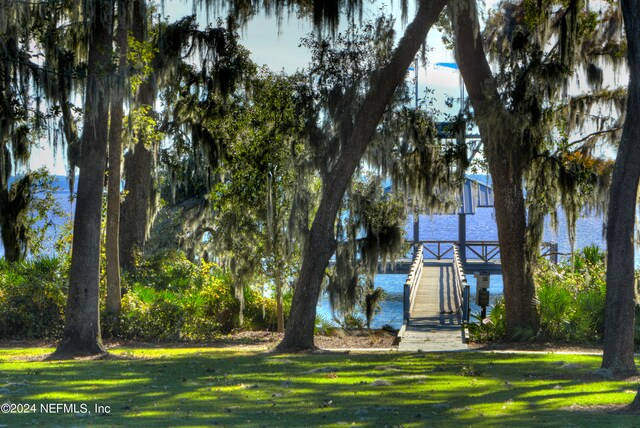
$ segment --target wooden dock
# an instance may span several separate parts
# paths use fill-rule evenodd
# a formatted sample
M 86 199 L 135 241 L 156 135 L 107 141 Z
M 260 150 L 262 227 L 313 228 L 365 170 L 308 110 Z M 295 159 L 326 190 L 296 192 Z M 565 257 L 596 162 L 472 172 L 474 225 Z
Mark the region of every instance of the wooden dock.
M 467 241 L 462 244 L 456 241 L 415 241 L 415 253 L 412 260 L 403 260 L 391 268 L 397 272 L 404 271 L 408 273 L 404 288 L 404 298 L 403 325 L 398 334 L 400 351 L 459 351 L 467 349 L 465 325 L 462 314 L 467 314 L 470 303 L 470 288 L 466 280 L 466 273 L 485 272 L 499 275 L 502 271 L 498 241 Z M 541 255 L 550 257 L 553 262 L 557 263 L 557 243 L 545 243 L 546 251 Z
M 429 260 L 423 262 L 422 272 L 411 305 L 410 316 L 408 321 L 401 331 L 399 347 L 399 351 L 459 351 L 467 349 L 467 345 L 463 341 L 463 335 L 461 313 L 462 302 L 454 280 L 454 264 L 452 260 Z

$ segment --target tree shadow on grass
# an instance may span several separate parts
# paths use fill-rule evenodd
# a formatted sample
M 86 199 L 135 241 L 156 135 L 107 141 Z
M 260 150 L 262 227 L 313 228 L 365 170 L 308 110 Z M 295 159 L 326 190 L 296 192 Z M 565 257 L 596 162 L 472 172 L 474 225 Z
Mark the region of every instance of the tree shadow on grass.
M 577 365 L 558 364 L 558 356 L 486 354 L 344 354 L 293 354 L 251 353 L 223 350 L 188 350 L 122 350 L 106 359 L 56 362 L 38 361 L 16 363 L 0 368 L 0 402 L 41 404 L 54 403 L 85 403 L 91 410 L 96 406 L 109 406 L 109 412 L 82 414 L 7 414 L 9 425 L 24 423 L 51 425 L 129 425 L 134 424 L 252 426 L 313 426 L 356 423 L 364 426 L 435 425 L 439 426 L 482 425 L 589 425 L 634 426 L 634 416 L 593 411 L 603 404 L 621 406 L 627 396 L 620 396 L 632 381 L 604 381 L 589 377 L 599 362 L 595 357 Z

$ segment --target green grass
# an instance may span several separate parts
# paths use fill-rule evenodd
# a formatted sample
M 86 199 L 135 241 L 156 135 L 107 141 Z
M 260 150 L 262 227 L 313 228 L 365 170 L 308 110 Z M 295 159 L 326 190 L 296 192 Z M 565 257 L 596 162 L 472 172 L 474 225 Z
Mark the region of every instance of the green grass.
M 201 426 L 207 425 L 273 427 L 320 426 L 518 426 L 640 426 L 640 417 L 589 411 L 590 406 L 627 404 L 632 400 L 638 385 L 629 380 L 602 381 L 592 375 L 600 362 L 600 357 L 576 355 L 467 353 L 455 354 L 353 354 L 281 355 L 225 349 L 199 348 L 120 348 L 110 350 L 118 358 L 96 361 L 45 362 L 36 360 L 53 350 L 44 348 L 0 349 L 0 402 L 36 404 L 36 412 L 29 414 L 0 414 L 0 426 L 42 425 L 53 426 Z M 48 403 L 85 404 L 90 414 L 43 414 L 39 405 Z M 104 416 L 93 412 L 95 405 L 109 406 L 110 412 Z

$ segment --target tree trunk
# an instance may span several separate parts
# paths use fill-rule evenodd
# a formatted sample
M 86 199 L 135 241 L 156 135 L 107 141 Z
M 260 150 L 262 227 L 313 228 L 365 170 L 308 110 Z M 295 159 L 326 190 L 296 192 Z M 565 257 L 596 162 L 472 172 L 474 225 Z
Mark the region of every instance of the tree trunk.
M 24 256 L 17 234 L 16 226 L 18 213 L 14 212 L 12 206 L 12 202 L 9 198 L 9 192 L 2 188 L 0 197 L 2 213 L 0 213 L 0 224 L 1 236 L 4 252 L 4 258 L 7 262 L 14 263 L 24 258 Z
M 640 412 L 640 389 L 632 402 L 629 406 L 629 410 L 630 410 L 637 413 Z
M 120 259 L 122 269 L 126 271 L 131 270 L 134 266 L 135 253 L 141 251 L 146 240 L 151 218 L 151 203 L 154 196 L 152 191 L 153 185 L 152 175 L 154 166 L 154 156 L 151 150 L 145 146 L 144 142 L 139 142 L 125 157 L 124 167 L 125 183 L 125 196 L 121 206 L 120 237 Z
M 13 263 L 24 259 L 27 254 L 27 238 L 25 235 L 25 226 L 20 222 L 19 218 L 27 210 L 32 198 L 31 192 L 32 176 L 27 174 L 15 183 L 8 190 L 9 184 L 3 177 L 0 184 L 0 228 L 5 260 Z
M 92 12 L 88 18 L 90 25 L 88 69 L 84 113 L 84 123 L 79 164 L 80 170 L 74 224 L 70 273 L 65 325 L 62 339 L 51 358 L 56 359 L 85 355 L 93 355 L 106 353 L 101 339 L 99 310 L 100 254 L 102 193 L 103 189 L 106 158 L 109 105 L 109 74 L 111 65 L 113 0 L 97 0 L 92 6 Z
M 319 207 L 303 250 L 302 264 L 295 289 L 290 313 L 283 341 L 278 345 L 277 350 L 283 352 L 309 350 L 315 349 L 314 342 L 314 332 L 317 302 L 320 294 L 322 279 L 330 258 L 335 250 L 335 220 L 345 192 L 360 161 L 393 94 L 405 77 L 407 70 L 421 45 L 425 42 L 428 31 L 437 19 L 445 4 L 446 0 L 421 0 L 414 20 L 407 28 L 389 63 L 372 77 L 371 86 L 359 111 L 352 131 L 344 142 L 339 158 L 329 176 L 324 183 Z
M 494 201 L 503 275 L 507 333 L 512 336 L 526 330 L 535 333 L 540 325 L 535 305 L 535 289 L 532 270 L 527 260 L 526 243 L 526 211 L 522 186 L 524 162 L 518 158 L 520 136 L 515 134 L 508 124 L 512 122 L 498 95 L 496 83 L 486 58 L 479 29 L 475 0 L 459 2 L 452 12 L 457 62 L 473 107 L 485 148 L 490 171 L 493 181 Z
M 283 274 L 281 269 L 277 267 L 276 280 L 275 279 L 276 293 L 276 305 L 277 325 L 277 329 L 278 333 L 284 333 L 284 324 L 283 301 L 283 287 L 284 281 Z
M 21 250 L 14 225 L 15 225 L 15 220 L 2 216 L 4 221 L 0 222 L 1 235 L 4 252 L 4 259 L 8 262 L 13 263 L 25 258 Z
M 139 140 L 125 158 L 124 168 L 125 184 L 125 197 L 121 207 L 120 238 L 120 260 L 122 269 L 126 271 L 134 268 L 134 257 L 137 252 L 142 250 L 149 231 L 155 210 L 156 191 L 153 176 L 156 164 L 155 146 L 147 141 L 143 132 L 139 132 Z M 147 10 L 145 0 L 135 0 L 133 7 L 133 37 L 141 43 L 147 39 Z M 151 113 L 155 100 L 155 93 L 154 86 L 151 82 L 152 76 L 148 76 L 140 86 L 137 102 L 138 106 L 149 106 Z
M 105 248 L 107 286 L 106 309 L 108 314 L 113 315 L 119 314 L 121 309 L 121 295 L 119 250 L 120 200 L 121 167 L 124 93 L 120 94 L 113 102 L 111 108 L 111 118 L 109 140 L 108 163 L 109 167 L 107 199 L 106 250 Z M 124 78 L 127 65 L 127 50 L 128 46 L 127 37 L 128 7 L 128 0 L 118 0 L 118 21 L 117 40 L 119 48 L 119 67 L 120 75 L 123 80 L 121 90 L 124 90 Z
M 618 374 L 636 374 L 634 358 L 634 326 L 636 287 L 634 275 L 634 233 L 637 192 L 640 176 L 640 128 L 636 123 L 640 114 L 640 18 L 639 14 L 640 4 L 639 0 L 621 0 L 628 47 L 629 82 L 626 115 L 622 136 L 614 167 L 610 195 L 606 233 L 607 245 L 606 301 L 603 358 L 602 367 Z
M 491 175 L 493 180 L 494 202 L 500 249 L 504 290 L 506 331 L 509 336 L 517 338 L 519 333 L 526 331 L 530 334 L 536 333 L 539 327 L 539 319 L 535 303 L 535 287 L 531 262 L 527 257 L 526 224 L 526 211 L 522 185 L 522 167 L 513 164 L 509 165 L 508 155 L 493 143 L 487 144 L 487 158 Z M 480 126 L 481 131 L 486 127 Z M 498 146 L 505 147 L 502 143 Z M 504 144 L 510 144 L 507 140 Z

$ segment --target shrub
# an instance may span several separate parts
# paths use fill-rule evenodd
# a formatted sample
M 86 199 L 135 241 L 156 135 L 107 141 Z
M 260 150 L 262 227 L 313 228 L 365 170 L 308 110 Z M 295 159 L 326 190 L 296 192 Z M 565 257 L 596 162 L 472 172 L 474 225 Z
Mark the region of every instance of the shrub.
M 573 256 L 573 264 L 566 262 L 556 266 L 549 263 L 542 262 L 542 267 L 536 276 L 541 324 L 541 328 L 538 334 L 540 338 L 558 340 L 576 343 L 598 343 L 602 340 L 604 328 L 605 293 L 606 287 L 605 253 L 596 246 L 589 246 Z
M 33 260 L 10 263 L 0 259 L 0 338 L 56 339 L 60 337 L 64 323 L 64 309 L 66 304 L 67 286 L 67 276 L 66 265 L 61 258 L 45 257 Z
M 504 338 L 506 334 L 506 311 L 503 298 L 498 298 L 493 304 L 489 311 L 488 317 L 482 320 L 480 312 L 472 314 L 472 317 L 475 321 L 469 324 L 469 333 L 471 340 L 479 342 L 495 341 Z
M 554 276 L 549 275 L 543 276 L 538 276 L 538 288 L 537 292 L 539 313 L 540 317 L 540 332 L 545 335 L 548 339 L 560 340 L 565 338 L 570 330 L 570 320 L 572 313 L 575 309 L 573 305 L 574 293 L 570 285 Z
M 314 334 L 326 334 L 332 330 L 336 329 L 336 325 L 329 319 L 321 314 L 316 314 L 316 317 L 314 327 Z
M 537 305 L 540 317 L 540 328 L 535 339 L 560 341 L 572 343 L 601 343 L 604 330 L 605 296 L 606 284 L 605 253 L 596 246 L 590 246 L 573 255 L 573 262 L 568 260 L 556 266 L 545 259 L 541 259 L 535 277 L 537 289 Z M 478 341 L 489 341 L 504 338 L 506 333 L 504 319 L 504 305 L 501 301 L 491 310 L 488 320 L 483 323 L 478 314 L 474 316 L 476 322 L 470 324 L 469 329 L 472 339 Z M 530 339 L 532 334 L 522 331 L 519 339 Z M 637 327 L 637 338 L 640 338 L 640 327 Z
M 136 271 L 125 279 L 125 287 L 129 289 L 123 299 L 122 314 L 117 327 L 113 330 L 115 335 L 126 339 L 147 340 L 209 340 L 220 334 L 230 333 L 237 325 L 239 303 L 235 296 L 230 277 L 213 263 L 202 262 L 198 264 L 190 262 L 181 252 L 168 252 L 140 262 Z M 275 303 L 273 299 L 267 299 L 249 287 L 245 287 L 245 327 L 263 328 L 275 325 Z
M 183 254 L 174 252 L 142 261 L 136 272 L 123 278 L 123 287 L 127 292 L 123 295 L 121 316 L 115 320 L 106 316 L 104 304 L 104 287 L 101 287 L 103 336 L 139 340 L 206 340 L 229 332 L 236 327 L 239 307 L 229 276 L 213 263 L 191 263 Z M 59 339 L 62 333 L 68 284 L 68 257 L 51 257 L 10 264 L 0 259 L 0 338 L 27 339 Z M 265 328 L 276 325 L 275 301 L 261 295 L 249 287 L 245 287 L 245 318 L 249 327 Z

